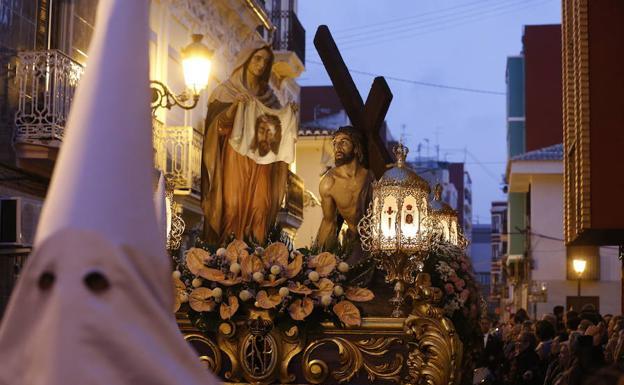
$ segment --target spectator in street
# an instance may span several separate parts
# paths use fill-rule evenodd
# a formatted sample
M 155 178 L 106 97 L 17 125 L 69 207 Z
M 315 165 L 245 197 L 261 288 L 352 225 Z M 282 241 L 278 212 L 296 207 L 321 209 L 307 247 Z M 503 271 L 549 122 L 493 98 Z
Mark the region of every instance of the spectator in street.
M 519 335 L 515 345 L 515 353 L 512 359 L 509 373 L 506 380 L 509 385 L 521 384 L 528 385 L 540 385 L 544 382 L 540 372 L 540 363 L 539 358 L 535 350 L 537 344 L 536 339 L 534 334 L 524 331 Z
M 535 332 L 538 342 L 537 346 L 536 351 L 540 359 L 544 364 L 544 371 L 549 361 L 551 356 L 550 352 L 552 343 L 555 336 L 555 329 L 553 325 L 548 321 L 541 320 L 537 322 L 535 328 Z
M 480 326 L 483 337 L 484 349 L 477 365 L 478 368 L 487 368 L 489 372 L 494 384 L 498 384 L 501 377 L 502 364 L 504 359 L 503 350 L 503 343 L 501 340 L 491 328 L 492 324 L 491 320 L 487 316 L 480 319 Z
M 557 321 L 556 330 L 557 334 L 562 333 L 560 332 L 565 331 L 564 314 L 564 307 L 560 305 L 554 306 L 553 313 L 555 316 Z

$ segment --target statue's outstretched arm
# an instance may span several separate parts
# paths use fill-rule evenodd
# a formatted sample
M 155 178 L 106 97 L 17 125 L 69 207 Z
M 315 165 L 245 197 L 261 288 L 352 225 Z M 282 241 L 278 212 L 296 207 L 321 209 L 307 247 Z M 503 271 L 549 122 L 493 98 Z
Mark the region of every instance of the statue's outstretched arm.
M 316 245 L 323 250 L 328 250 L 335 246 L 337 242 L 336 236 L 337 216 L 337 210 L 335 201 L 330 192 L 334 182 L 332 175 L 325 175 L 321 180 L 319 187 L 323 217 L 317 234 Z

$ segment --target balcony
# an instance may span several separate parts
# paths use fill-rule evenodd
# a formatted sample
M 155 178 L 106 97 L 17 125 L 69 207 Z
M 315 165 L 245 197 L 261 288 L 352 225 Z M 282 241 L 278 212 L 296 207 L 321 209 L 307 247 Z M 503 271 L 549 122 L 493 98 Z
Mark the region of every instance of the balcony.
M 175 189 L 175 193 L 179 195 L 189 195 L 193 198 L 199 199 L 201 182 L 201 165 L 202 143 L 203 138 L 201 133 L 189 126 L 166 126 L 154 119 L 154 138 L 153 142 L 154 148 L 154 159 L 155 167 L 161 171 L 165 176 L 174 183 Z
M 64 135 L 64 130 L 72 100 L 79 80 L 83 73 L 83 67 L 58 50 L 47 50 L 45 51 L 26 51 L 18 53 L 17 79 L 19 90 L 18 108 L 15 117 L 16 128 L 15 137 L 15 143 L 28 143 L 50 145 L 58 147 Z
M 15 129 L 14 140 L 18 165 L 24 169 L 45 176 L 50 175 L 62 139 L 70 108 L 78 82 L 84 71 L 82 66 L 58 50 L 45 50 L 41 51 L 25 51 L 18 53 L 18 62 L 16 74 L 16 80 L 18 84 L 18 94 L 17 109 L 15 115 Z
M 273 41 L 273 48 L 275 52 L 275 59 L 274 70 L 281 78 L 295 78 L 299 76 L 304 69 L 305 59 L 305 30 L 298 19 L 296 13 L 291 10 L 285 11 L 272 11 L 271 20 L 276 29 Z

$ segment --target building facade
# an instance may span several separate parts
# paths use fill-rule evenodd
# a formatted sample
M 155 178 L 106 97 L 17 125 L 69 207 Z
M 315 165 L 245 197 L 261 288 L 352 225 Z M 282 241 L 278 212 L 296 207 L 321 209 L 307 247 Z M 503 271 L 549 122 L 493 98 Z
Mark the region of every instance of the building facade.
M 508 205 L 507 201 L 496 201 L 491 203 L 491 253 L 492 257 L 490 271 L 490 292 L 488 298 L 489 305 L 495 315 L 499 317 L 503 314 L 503 310 L 509 297 L 509 291 L 506 282 L 505 270 L 503 268 L 503 262 L 506 257 L 508 244 L 507 223 L 507 209 Z
M 473 224 L 472 229 L 472 233 L 470 247 L 470 256 L 476 279 L 480 286 L 482 296 L 488 303 L 488 313 L 494 313 L 494 307 L 490 303 L 489 298 L 491 290 L 491 275 L 492 247 L 491 243 L 492 227 L 490 224 Z
M 525 308 L 538 317 L 551 312 L 556 305 L 562 305 L 566 308 L 572 307 L 578 310 L 585 303 L 591 303 L 602 313 L 618 314 L 620 305 L 620 279 L 619 262 L 616 257 L 618 251 L 613 248 L 583 247 L 567 247 L 563 238 L 563 148 L 562 143 L 515 156 L 510 160 L 509 185 L 510 192 L 526 194 L 526 220 L 527 226 L 523 232 L 526 240 L 524 258 L 528 263 L 524 282 L 512 275 L 510 282 L 514 287 L 513 306 Z M 582 276 L 580 297 L 578 291 L 578 276 L 574 271 L 572 261 L 577 258 L 584 258 L 587 262 L 587 267 Z

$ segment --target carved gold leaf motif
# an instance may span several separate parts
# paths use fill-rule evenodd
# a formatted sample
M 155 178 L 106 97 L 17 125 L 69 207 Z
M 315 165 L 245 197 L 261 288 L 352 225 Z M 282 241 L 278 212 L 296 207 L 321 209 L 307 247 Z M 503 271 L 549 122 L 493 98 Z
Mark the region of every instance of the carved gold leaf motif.
M 358 302 L 362 302 L 371 301 L 375 297 L 373 292 L 369 289 L 356 287 L 348 287 L 345 293 L 346 298 L 352 301 Z
M 246 282 L 249 282 L 253 273 L 262 271 L 263 267 L 263 264 L 259 257 L 253 254 L 251 255 L 247 254 L 243 254 L 240 260 L 242 277 Z
M 294 293 L 299 294 L 307 295 L 312 294 L 312 290 L 299 282 L 294 283 L 296 284 L 289 284 L 288 289 L 289 287 L 290 292 Z
M 243 257 L 243 256 L 248 255 L 247 247 L 248 247 L 246 243 L 242 241 L 238 240 L 234 240 L 227 246 L 226 251 L 226 259 L 230 264 L 239 262 Z
M 239 307 L 239 303 L 237 297 L 235 296 L 229 296 L 228 299 L 228 304 L 222 303 L 220 307 L 220 315 L 222 319 L 229 319 L 235 314 Z
M 217 282 L 220 281 L 225 280 L 225 274 L 220 270 L 219 270 L 212 268 L 203 268 L 199 270 L 199 276 L 208 280 Z
M 191 248 L 186 254 L 186 263 L 187 267 L 191 273 L 195 275 L 199 275 L 199 271 L 205 267 L 204 262 L 205 259 L 210 257 L 210 254 L 206 251 L 200 248 Z
M 282 302 L 282 298 L 279 294 L 269 295 L 264 289 L 258 292 L 256 298 L 257 306 L 264 309 L 270 309 L 274 308 Z
M 211 311 L 215 308 L 215 303 L 212 297 L 212 290 L 204 287 L 200 287 L 193 290 L 189 296 L 189 304 L 192 309 L 199 312 L 206 311 Z
M 266 268 L 270 268 L 271 266 L 276 264 L 284 267 L 288 265 L 288 257 L 289 253 L 286 245 L 280 242 L 275 242 L 268 246 L 265 250 L 262 258 Z
M 344 300 L 334 305 L 333 310 L 334 312 L 345 325 L 350 326 L 359 326 L 361 323 L 361 318 L 360 313 L 358 309 L 354 304 L 346 300 Z
M 287 278 L 292 278 L 296 276 L 301 271 L 303 263 L 303 255 L 299 254 L 296 254 L 293 260 L 286 268 L 285 274 Z
M 312 313 L 314 307 L 313 302 L 310 298 L 306 297 L 302 299 L 298 299 L 292 303 L 289 307 L 289 312 L 291 316 L 294 320 L 302 320 Z
M 328 275 L 335 269 L 337 261 L 335 256 L 328 252 L 323 252 L 312 258 L 308 262 L 308 266 L 314 268 L 317 273 L 322 277 L 324 277 Z
M 316 287 L 319 289 L 314 291 L 314 296 L 321 297 L 332 294 L 334 286 L 334 283 L 330 280 L 326 278 L 322 278 L 316 283 Z

